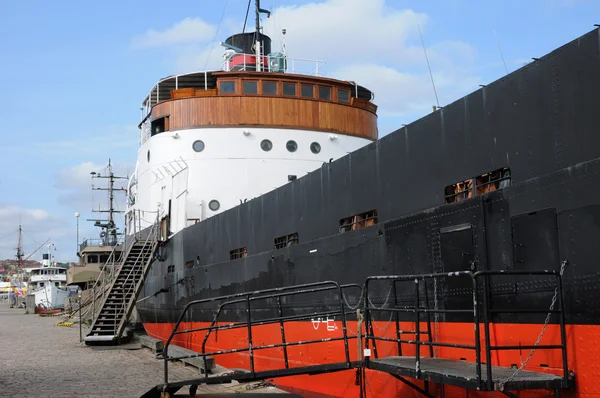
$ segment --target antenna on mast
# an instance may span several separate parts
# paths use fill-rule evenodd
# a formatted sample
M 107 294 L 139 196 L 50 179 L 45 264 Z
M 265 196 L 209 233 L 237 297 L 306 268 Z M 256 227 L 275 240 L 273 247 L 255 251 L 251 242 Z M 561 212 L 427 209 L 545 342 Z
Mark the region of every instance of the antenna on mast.
M 282 44 L 281 51 L 284 57 L 287 57 L 286 37 L 286 36 L 286 28 L 282 29 Z
M 123 213 L 123 211 L 114 210 L 114 190 L 123 191 L 126 189 L 122 188 L 114 189 L 114 181 L 120 179 L 127 180 L 127 177 L 119 177 L 114 175 L 112 169 L 111 161 L 109 158 L 108 169 L 108 175 L 101 175 L 95 172 L 91 172 L 92 178 L 98 178 L 109 179 L 108 188 L 97 188 L 92 186 L 92 190 L 103 190 L 109 192 L 109 208 L 102 210 L 92 210 L 92 212 L 99 213 L 108 213 L 108 219 L 88 219 L 88 221 L 95 221 L 95 225 L 105 230 L 100 234 L 104 245 L 113 246 L 117 244 L 117 234 L 118 236 L 116 225 L 114 221 L 114 213 Z
M 428 67 L 431 80 L 436 100 L 438 110 L 440 108 L 439 101 L 432 73 L 427 54 L 424 42 L 422 36 L 419 24 L 417 24 L 418 29 L 422 44 L 426 60 Z
M 497 46 L 499 50 L 502 61 L 504 65 L 505 70 L 507 75 L 509 74 L 507 67 L 501 48 L 496 33 L 494 29 L 493 32 L 496 42 Z

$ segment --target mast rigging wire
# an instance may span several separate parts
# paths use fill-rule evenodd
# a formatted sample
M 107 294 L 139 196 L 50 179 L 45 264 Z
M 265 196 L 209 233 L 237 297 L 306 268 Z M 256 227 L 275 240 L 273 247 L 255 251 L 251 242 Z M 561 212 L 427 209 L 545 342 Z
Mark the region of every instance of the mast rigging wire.
M 229 0 L 226 0 L 223 9 L 219 22 L 219 23 L 211 44 L 208 55 L 207 55 L 203 69 L 206 70 L 207 65 L 210 58 L 210 56 L 214 47 L 215 42 L 221 26 L 222 22 Z
M 494 35 L 499 52 L 507 75 L 509 74 L 508 70 L 503 54 L 500 44 L 497 37 L 496 32 L 497 31 L 493 30 Z
M 248 4 L 245 18 L 243 28 L 242 33 L 245 33 L 245 29 L 247 22 L 248 15 L 249 13 L 249 9 L 251 4 L 251 0 L 248 0 Z
M 15 230 L 9 233 L 8 234 L 1 237 L 0 236 L 0 240 L 4 239 L 17 232 L 18 232 L 18 229 Z
M 425 46 L 421 32 L 419 24 L 417 24 L 418 29 L 422 44 L 426 60 L 428 67 L 431 80 L 436 100 L 437 106 L 440 109 L 438 95 L 436 89 L 429 61 L 427 55 L 426 49 Z

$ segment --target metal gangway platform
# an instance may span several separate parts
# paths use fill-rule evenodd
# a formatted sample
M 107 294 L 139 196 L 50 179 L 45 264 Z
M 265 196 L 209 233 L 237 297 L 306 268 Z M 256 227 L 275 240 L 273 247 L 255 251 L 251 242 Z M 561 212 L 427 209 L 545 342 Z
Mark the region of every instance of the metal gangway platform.
M 557 397 L 564 390 L 574 388 L 574 374 L 568 369 L 562 275 L 554 271 L 461 271 L 461 272 L 408 275 L 374 276 L 367 278 L 363 285 L 353 284 L 341 285 L 334 281 L 329 281 L 248 292 L 192 301 L 186 305 L 160 355 L 164 362 L 164 381 L 151 389 L 143 396 L 168 398 L 185 386 L 190 386 L 190 395 L 195 395 L 198 385 L 256 381 L 296 375 L 314 375 L 354 370 L 361 397 L 373 396 L 366 388 L 366 369 L 386 373 L 427 397 L 434 397 L 430 385 L 451 386 L 482 391 L 498 391 L 510 397 L 523 390 L 552 390 Z M 499 308 L 490 305 L 490 278 L 528 277 L 553 279 L 554 287 L 550 308 Z M 491 325 L 495 315 L 518 314 L 546 314 L 545 320 L 537 340 L 529 345 L 510 345 L 492 344 Z M 193 380 L 169 381 L 169 362 L 194 357 L 219 361 L 219 357 L 232 354 L 244 356 L 249 369 L 214 376 L 208 371 Z M 313 339 L 290 339 L 291 322 L 308 322 L 338 316 L 341 327 L 332 337 Z M 297 346 L 328 345 L 329 354 L 333 348 L 339 351 L 333 356 L 344 360 L 302 366 L 290 360 L 289 352 Z M 433 332 L 440 316 L 459 317 L 460 322 L 472 324 L 472 343 L 463 343 L 468 336 L 455 336 L 458 342 L 439 341 Z M 467 308 L 439 308 L 440 293 L 447 279 L 460 279 L 463 290 L 467 289 L 472 297 Z M 551 350 L 560 352 L 562 366 L 560 372 L 524 370 L 533 351 Z M 492 351 L 531 350 L 529 357 L 520 367 L 493 365 Z M 231 349 L 211 350 L 209 340 L 229 331 L 243 333 L 246 344 Z M 184 343 L 190 334 L 197 335 L 196 354 L 181 356 L 169 356 L 169 345 Z M 281 356 L 281 366 L 268 369 L 257 365 L 256 355 L 264 350 L 276 350 Z M 560 329 L 560 344 L 540 344 L 551 317 Z M 211 311 L 213 320 L 207 327 L 195 327 L 186 321 L 194 311 Z M 473 359 L 445 357 L 435 353 L 439 349 L 456 349 L 473 352 Z M 254 338 L 253 334 L 262 327 L 277 328 L 277 333 L 270 333 L 272 341 Z M 396 330 L 382 333 L 375 323 L 386 322 Z M 387 290 L 387 296 L 383 303 L 374 303 L 371 297 Z M 380 356 L 381 345 L 387 345 L 386 356 Z M 349 322 L 356 322 L 356 332 L 350 332 Z M 246 321 L 232 321 L 241 314 L 245 314 Z M 348 297 L 355 297 L 353 306 L 348 301 Z M 396 347 L 391 356 L 389 345 Z

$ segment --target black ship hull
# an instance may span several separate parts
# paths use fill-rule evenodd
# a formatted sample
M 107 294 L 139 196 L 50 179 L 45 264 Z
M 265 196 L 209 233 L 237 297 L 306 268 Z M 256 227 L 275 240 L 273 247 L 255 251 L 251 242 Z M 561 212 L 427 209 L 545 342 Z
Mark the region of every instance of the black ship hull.
M 600 240 L 600 113 L 596 108 L 596 97 L 600 89 L 600 41 L 597 29 L 515 72 L 347 156 L 267 194 L 178 232 L 164 244 L 146 279 L 142 296 L 150 296 L 164 288 L 169 290 L 140 302 L 137 308 L 148 333 L 166 340 L 183 307 L 192 300 L 241 292 L 329 280 L 362 284 L 368 276 L 415 274 L 469 270 L 559 270 L 564 263 L 564 294 L 568 341 L 569 367 L 578 376 L 577 396 L 599 395 L 600 387 L 593 382 L 600 377 L 595 365 L 595 349 L 600 330 L 600 277 L 596 245 Z M 495 280 L 491 288 L 492 302 L 498 305 L 549 309 L 555 288 L 544 279 L 512 277 L 508 280 Z M 546 320 L 543 314 L 498 314 L 492 319 L 497 339 L 526 345 L 534 342 Z M 328 378 L 291 378 L 283 385 L 338 396 L 352 396 L 355 375 L 351 372 L 334 383 Z M 440 290 L 440 308 L 459 308 L 473 298 L 467 285 L 447 283 Z M 454 335 L 471 326 L 461 314 L 443 314 L 438 318 L 440 335 Z M 560 369 L 560 353 L 534 357 L 527 368 Z M 372 385 L 379 397 L 399 392 L 403 385 L 382 377 Z M 306 322 L 296 326 L 301 333 L 327 336 L 327 326 Z M 204 325 L 212 321 L 214 308 L 196 310 L 188 322 Z M 528 351 L 500 354 L 495 360 L 502 365 L 519 364 Z M 551 344 L 559 339 L 557 320 L 550 320 L 544 340 Z M 288 302 L 298 312 L 311 312 L 319 302 Z M 328 355 L 308 351 L 294 358 L 299 361 L 319 361 Z M 222 321 L 244 321 L 243 311 L 230 311 Z M 369 298 L 379 305 L 385 303 L 387 290 Z M 198 350 L 198 341 L 192 336 L 179 342 Z M 227 365 L 244 364 L 243 356 L 233 356 Z M 235 250 L 243 248 L 247 256 L 231 260 Z M 347 302 L 357 303 L 360 296 L 348 293 Z M 235 343 L 222 339 L 217 345 L 223 348 Z M 277 250 L 278 238 L 288 238 Z M 385 327 L 388 319 L 381 319 L 378 326 Z M 458 357 L 464 355 L 457 351 L 446 354 Z M 278 361 L 264 357 L 265 364 Z

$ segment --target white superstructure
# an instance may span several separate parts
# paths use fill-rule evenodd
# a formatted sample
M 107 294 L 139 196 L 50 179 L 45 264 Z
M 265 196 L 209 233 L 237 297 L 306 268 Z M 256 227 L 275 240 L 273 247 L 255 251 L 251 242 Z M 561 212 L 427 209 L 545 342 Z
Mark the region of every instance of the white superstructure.
M 337 159 L 369 143 L 367 139 L 324 132 L 285 129 L 244 127 L 240 128 L 213 128 L 166 132 L 149 138 L 140 146 L 136 168 L 129 185 L 130 197 L 134 203 L 129 210 L 138 209 L 142 211 L 142 223 L 147 225 L 155 220 L 157 210 L 163 216 L 168 215 L 170 202 L 171 225 L 170 230 L 172 234 L 190 225 L 231 208 L 274 189 L 321 166 L 325 162 Z
M 57 267 L 53 265 L 48 254 L 44 254 L 41 267 L 32 269 L 30 275 L 26 294 L 35 296 L 35 304 L 36 308 L 47 309 L 56 309 L 64 307 L 65 300 L 68 296 L 68 291 L 66 286 L 67 278 L 67 269 L 62 267 Z
M 232 35 L 222 45 L 226 47 L 224 71 L 208 71 L 169 76 L 156 83 L 141 105 L 140 142 L 136 166 L 128 185 L 128 207 L 126 213 L 126 228 L 128 233 L 148 227 L 157 220 L 168 220 L 167 230 L 169 235 L 275 189 L 370 143 L 377 138 L 376 109 L 371 91 L 352 82 L 319 77 L 323 61 L 292 60 L 283 52 L 270 53 L 270 38 L 252 33 Z M 289 64 L 293 72 L 300 63 L 311 64 L 312 74 L 287 73 Z

